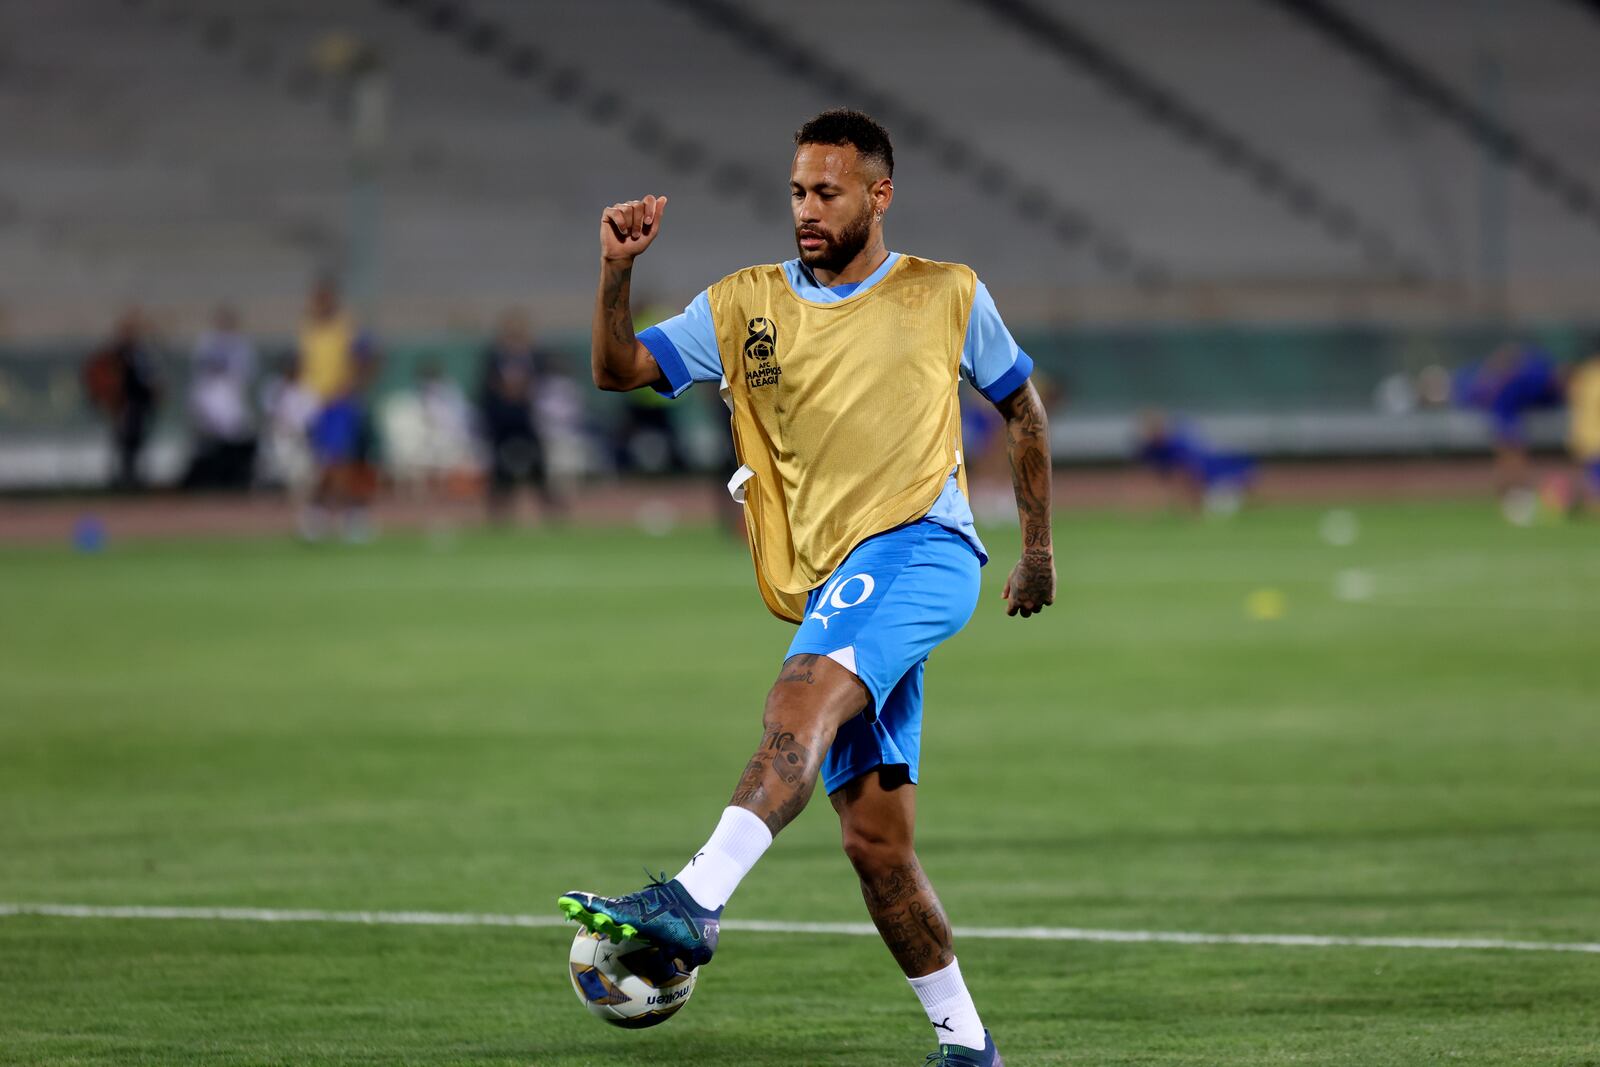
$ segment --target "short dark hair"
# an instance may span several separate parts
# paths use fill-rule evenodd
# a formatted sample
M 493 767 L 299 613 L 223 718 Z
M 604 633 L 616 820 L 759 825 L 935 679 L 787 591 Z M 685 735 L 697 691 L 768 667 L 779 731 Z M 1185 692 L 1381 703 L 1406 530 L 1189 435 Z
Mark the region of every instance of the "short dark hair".
M 874 161 L 883 167 L 888 177 L 893 175 L 893 151 L 888 132 L 869 115 L 857 110 L 845 108 L 835 108 L 823 112 L 806 122 L 794 135 L 795 144 L 848 145 L 855 147 L 861 158 Z

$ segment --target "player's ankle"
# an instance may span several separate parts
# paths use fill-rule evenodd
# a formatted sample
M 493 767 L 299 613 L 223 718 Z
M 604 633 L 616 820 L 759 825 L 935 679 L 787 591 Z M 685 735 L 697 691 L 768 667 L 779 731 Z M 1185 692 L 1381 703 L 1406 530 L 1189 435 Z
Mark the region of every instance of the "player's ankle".
M 744 877 L 772 843 L 772 835 L 761 818 L 745 809 L 731 806 L 725 809 L 716 829 L 704 847 L 692 857 L 675 879 L 688 895 L 700 906 L 709 911 L 720 911 Z

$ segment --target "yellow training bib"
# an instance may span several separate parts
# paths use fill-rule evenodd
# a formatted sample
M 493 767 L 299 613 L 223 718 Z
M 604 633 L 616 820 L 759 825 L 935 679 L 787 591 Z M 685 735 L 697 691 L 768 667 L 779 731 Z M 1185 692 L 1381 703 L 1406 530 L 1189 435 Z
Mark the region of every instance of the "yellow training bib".
M 806 593 L 826 579 L 861 540 L 923 517 L 939 497 L 952 469 L 960 466 L 959 366 L 977 281 L 971 268 L 902 255 L 875 286 L 835 302 L 821 303 L 795 295 L 780 264 L 747 268 L 711 286 L 708 295 L 731 406 L 735 442 L 744 478 L 746 519 L 760 592 L 772 613 L 795 623 L 802 619 Z

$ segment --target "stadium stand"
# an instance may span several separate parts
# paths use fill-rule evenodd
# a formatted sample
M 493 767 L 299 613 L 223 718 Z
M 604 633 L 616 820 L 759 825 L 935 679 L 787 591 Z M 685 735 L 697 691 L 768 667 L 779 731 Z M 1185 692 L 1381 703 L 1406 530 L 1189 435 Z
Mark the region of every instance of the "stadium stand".
M 0 110 L 13 134 L 0 173 L 4 326 L 14 336 L 94 333 L 114 304 L 138 298 L 191 325 L 220 297 L 239 297 L 252 321 L 291 322 L 308 274 L 341 266 L 352 221 L 347 64 L 351 54 L 376 55 L 391 88 L 378 247 L 384 324 L 403 331 L 485 321 L 506 302 L 532 303 L 545 322 L 582 324 L 592 283 L 582 257 L 597 204 L 653 188 L 673 192 L 674 270 L 652 295 L 671 305 L 733 266 L 790 252 L 778 184 L 797 119 L 832 103 L 880 104 L 901 123 L 906 170 L 895 209 L 903 247 L 976 264 L 1015 316 L 1038 323 L 1140 319 L 1418 318 L 1502 306 L 1518 314 L 1557 315 L 1586 309 L 1600 258 L 1600 236 L 1523 172 L 1489 163 L 1481 145 L 1272 0 L 1037 1 L 1027 5 L 1119 61 L 1070 64 L 993 15 L 1016 1 L 817 2 L 816 25 L 852 25 L 853 34 L 816 34 L 775 0 L 756 0 L 730 21 L 726 0 L 607 0 L 567 6 L 478 1 L 121 0 L 0 1 Z M 1484 41 L 1502 66 L 1505 120 L 1583 184 L 1600 179 L 1599 147 L 1583 132 L 1595 77 L 1583 54 L 1598 29 L 1579 4 L 1538 0 L 1538 20 L 1507 9 L 1441 23 L 1430 0 L 1346 6 L 1469 100 Z M 599 61 L 617 24 L 656 44 L 621 62 Z M 1504 181 L 1503 224 L 1485 217 L 1488 185 Z M 1405 286 L 1403 266 L 1438 284 Z
M 1517 168 L 1537 185 L 1557 197 L 1574 214 L 1592 223 L 1600 223 L 1600 202 L 1591 186 L 1550 154 L 1529 141 L 1527 137 L 1491 110 L 1499 101 L 1479 105 L 1423 66 L 1399 47 L 1338 6 L 1318 0 L 1274 0 L 1373 71 L 1382 76 L 1456 126 L 1488 152 Z M 1480 92 L 1498 93 L 1497 85 L 1480 85 Z M 1498 74 L 1487 68 L 1476 73 L 1498 80 Z
M 1061 15 L 1029 0 L 974 0 L 1016 30 L 1136 109 L 1141 117 L 1201 151 L 1218 164 L 1253 184 L 1263 196 L 1282 203 L 1299 217 L 1322 228 L 1333 239 L 1355 243 L 1374 268 L 1406 281 L 1421 281 L 1421 269 L 1396 251 L 1391 237 L 1364 220 L 1346 204 L 1334 200 L 1310 177 L 1294 170 L 1165 83 L 1134 62 L 1110 48 Z

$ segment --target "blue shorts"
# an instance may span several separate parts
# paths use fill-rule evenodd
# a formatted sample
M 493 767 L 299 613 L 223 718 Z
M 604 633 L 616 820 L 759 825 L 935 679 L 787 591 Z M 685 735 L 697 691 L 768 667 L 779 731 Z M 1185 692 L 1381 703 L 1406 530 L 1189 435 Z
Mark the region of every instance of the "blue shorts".
M 356 401 L 350 397 L 331 401 L 322 407 L 310 423 L 308 434 L 312 449 L 318 463 L 324 466 L 353 462 L 361 458 L 362 413 Z
M 970 544 L 957 533 L 931 521 L 921 521 L 874 536 L 856 547 L 828 580 L 808 595 L 805 618 L 785 655 L 820 654 L 836 660 L 856 674 L 870 693 L 871 706 L 841 726 L 821 766 L 825 791 L 830 793 L 881 766 L 904 766 L 912 783 L 918 779 L 923 704 L 922 687 L 924 665 L 931 650 L 961 629 L 972 616 L 978 600 L 981 562 Z
M 1600 497 L 1600 460 L 1589 460 L 1584 467 L 1587 485 L 1587 491 L 1592 495 Z

